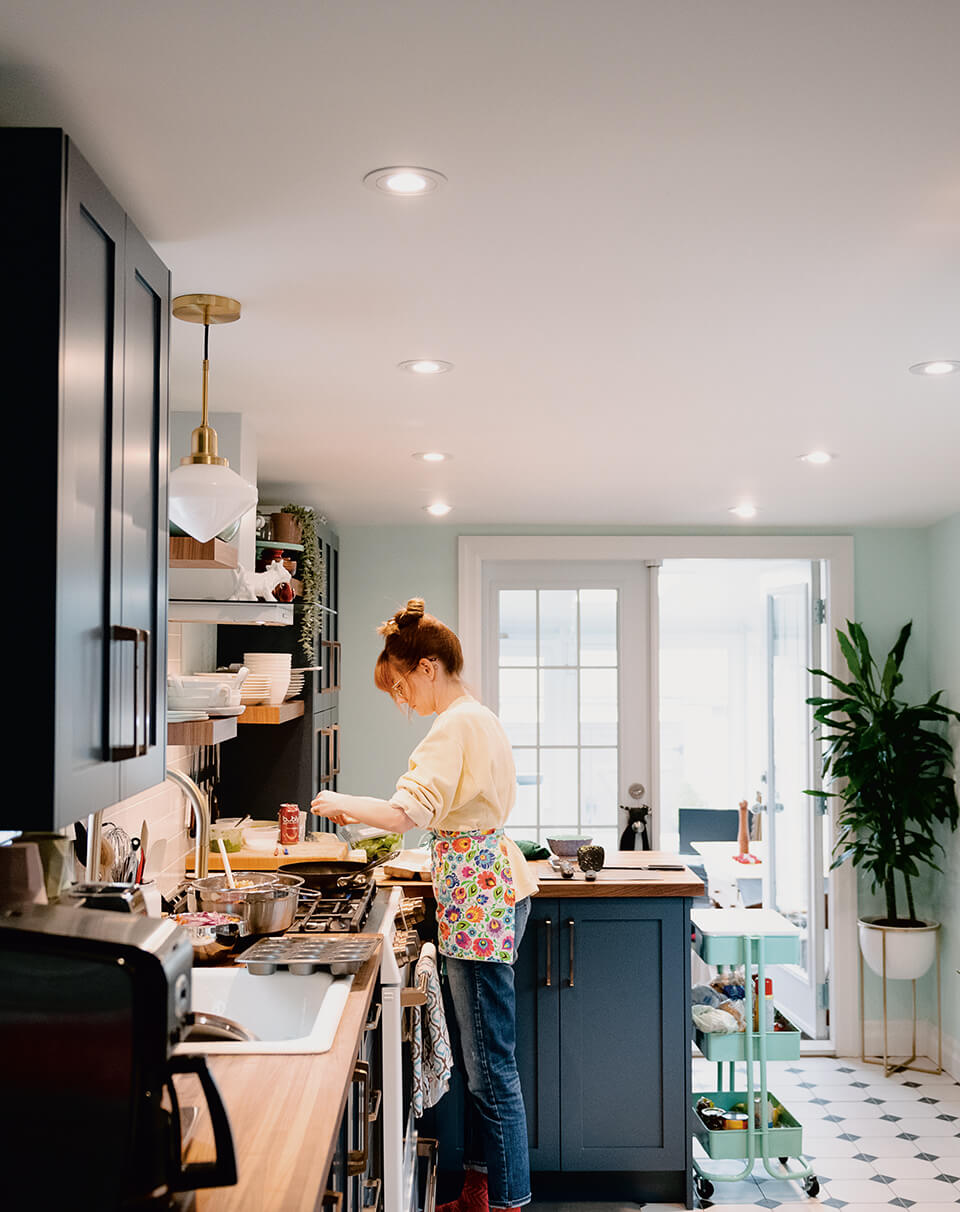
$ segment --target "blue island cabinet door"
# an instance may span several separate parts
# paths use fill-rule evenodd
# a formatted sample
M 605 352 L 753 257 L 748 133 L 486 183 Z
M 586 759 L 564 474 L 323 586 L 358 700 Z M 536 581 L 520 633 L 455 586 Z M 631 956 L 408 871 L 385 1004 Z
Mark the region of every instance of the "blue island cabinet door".
M 692 1058 L 688 1032 L 689 940 L 684 899 L 634 898 L 598 898 L 560 901 L 559 951 L 561 1152 L 563 1171 L 648 1171 L 685 1169 L 686 1115 Z
M 516 1054 L 527 1119 L 531 1171 L 555 1171 L 561 1169 L 560 1130 L 560 1053 L 558 955 L 559 901 L 534 896 L 531 911 L 514 967 L 516 1000 L 517 1041 Z

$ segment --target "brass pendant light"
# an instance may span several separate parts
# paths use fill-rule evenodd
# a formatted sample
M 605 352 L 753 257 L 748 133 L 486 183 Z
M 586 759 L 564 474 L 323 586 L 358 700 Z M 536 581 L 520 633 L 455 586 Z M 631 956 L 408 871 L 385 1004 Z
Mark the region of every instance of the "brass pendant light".
M 229 468 L 228 460 L 218 454 L 218 435 L 208 421 L 209 353 L 209 325 L 235 322 L 240 318 L 241 305 L 236 299 L 210 294 L 190 294 L 176 297 L 172 305 L 174 318 L 204 325 L 204 353 L 202 367 L 202 401 L 201 424 L 192 431 L 191 452 L 180 459 L 180 467 L 171 472 L 169 486 L 170 518 L 177 526 L 201 542 L 207 542 L 234 522 L 257 503 L 257 489 Z

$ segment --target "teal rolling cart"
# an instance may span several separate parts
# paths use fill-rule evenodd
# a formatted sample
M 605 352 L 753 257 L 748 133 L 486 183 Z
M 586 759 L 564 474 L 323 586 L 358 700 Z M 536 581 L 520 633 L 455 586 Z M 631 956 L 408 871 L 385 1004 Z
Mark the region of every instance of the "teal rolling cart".
M 696 1040 L 706 1059 L 717 1062 L 716 1090 L 693 1092 L 690 1110 L 693 1134 L 711 1159 L 743 1159 L 745 1165 L 735 1174 L 714 1174 L 693 1158 L 694 1188 L 700 1200 L 708 1200 L 714 1191 L 714 1183 L 739 1181 L 751 1174 L 756 1161 L 761 1159 L 770 1178 L 781 1181 L 802 1180 L 807 1195 L 817 1196 L 820 1182 L 802 1156 L 802 1126 L 768 1089 L 767 1061 L 798 1059 L 800 1032 L 794 1029 L 773 1032 L 753 1030 L 752 974 L 757 976 L 758 991 L 764 991 L 766 965 L 797 963 L 800 958 L 800 930 L 773 910 L 707 909 L 693 911 L 694 946 L 704 961 L 722 970 L 742 963 L 744 970 L 746 1031 L 725 1035 L 696 1033 Z M 738 1103 L 746 1104 L 748 1118 L 746 1130 L 709 1130 L 696 1109 L 697 1100 L 705 1096 L 726 1111 Z M 736 1090 L 736 1061 L 746 1061 L 746 1090 Z M 776 1126 L 770 1126 L 767 1107 L 779 1108 Z M 798 1161 L 801 1168 L 789 1169 L 790 1158 Z M 726 1089 L 722 1075 L 725 1062 L 728 1066 Z M 759 1127 L 755 1115 L 759 1098 Z

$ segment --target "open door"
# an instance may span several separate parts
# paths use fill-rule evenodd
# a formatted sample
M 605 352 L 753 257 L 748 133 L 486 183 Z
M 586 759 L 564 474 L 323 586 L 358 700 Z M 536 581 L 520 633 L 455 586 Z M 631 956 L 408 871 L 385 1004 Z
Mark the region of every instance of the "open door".
M 772 968 L 775 1001 L 784 1013 L 812 1039 L 828 1037 L 826 954 L 826 885 L 824 869 L 823 800 L 804 794 L 806 788 L 819 788 L 819 767 L 814 750 L 811 710 L 804 700 L 820 691 L 808 669 L 821 667 L 824 622 L 821 562 L 812 562 L 809 581 L 771 589 L 767 596 L 768 752 L 766 803 L 767 811 L 763 818 L 768 867 L 764 887 L 764 907 L 775 909 L 802 929 L 801 962 Z

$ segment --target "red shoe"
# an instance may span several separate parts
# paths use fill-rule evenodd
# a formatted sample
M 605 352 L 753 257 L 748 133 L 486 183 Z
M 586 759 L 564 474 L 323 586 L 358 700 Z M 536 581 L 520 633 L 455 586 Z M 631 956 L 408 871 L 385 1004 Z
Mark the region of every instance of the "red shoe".
M 487 1177 L 486 1173 L 472 1169 L 465 1170 L 463 1189 L 458 1199 L 438 1206 L 435 1212 L 489 1212 Z

